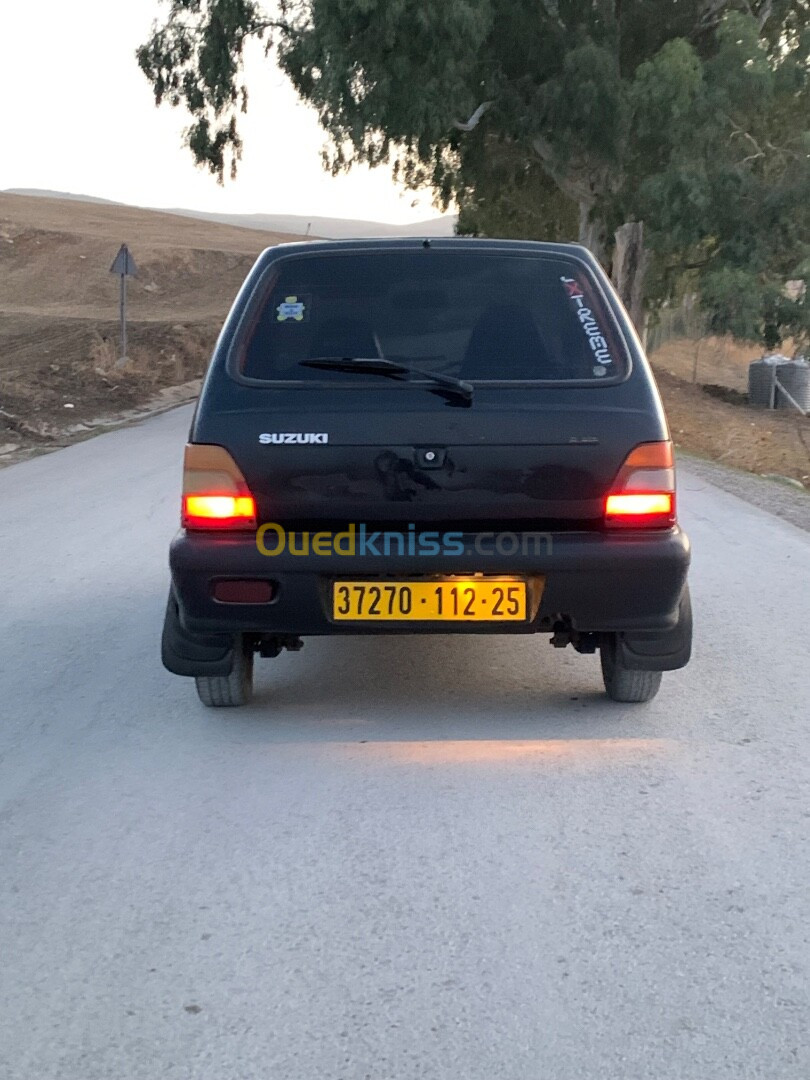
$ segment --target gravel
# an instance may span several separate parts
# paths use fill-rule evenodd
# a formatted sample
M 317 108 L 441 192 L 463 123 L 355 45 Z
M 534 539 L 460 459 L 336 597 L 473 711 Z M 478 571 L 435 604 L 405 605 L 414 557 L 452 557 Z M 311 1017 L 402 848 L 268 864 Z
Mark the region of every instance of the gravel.
M 715 486 L 806 531 L 810 531 L 810 492 L 800 490 L 789 483 L 741 471 L 679 450 L 678 457 L 688 468 L 689 472 L 700 477 Z

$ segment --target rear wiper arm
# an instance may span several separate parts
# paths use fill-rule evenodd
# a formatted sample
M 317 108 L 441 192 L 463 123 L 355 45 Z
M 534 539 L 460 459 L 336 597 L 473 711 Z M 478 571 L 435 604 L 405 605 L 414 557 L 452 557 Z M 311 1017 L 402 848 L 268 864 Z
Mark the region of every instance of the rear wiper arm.
M 432 371 L 419 367 L 379 357 L 348 357 L 330 356 L 303 360 L 298 362 L 300 366 L 322 369 L 353 372 L 362 371 L 395 378 L 405 375 L 416 375 L 434 383 L 438 386 L 444 387 L 468 401 L 472 400 L 474 389 L 472 384 L 456 377 Z

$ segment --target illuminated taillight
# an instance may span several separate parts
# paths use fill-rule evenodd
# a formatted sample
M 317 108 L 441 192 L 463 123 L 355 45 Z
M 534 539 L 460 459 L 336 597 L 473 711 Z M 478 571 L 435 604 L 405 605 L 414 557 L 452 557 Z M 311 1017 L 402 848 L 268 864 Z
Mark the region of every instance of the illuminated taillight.
M 187 520 L 224 521 L 232 519 L 246 520 L 255 524 L 255 502 L 251 496 L 196 495 L 185 495 L 185 512 Z
M 608 496 L 606 507 L 606 513 L 608 517 L 614 516 L 621 517 L 656 514 L 670 515 L 672 511 L 673 497 L 670 493 L 653 493 L 651 494 L 613 494 Z
M 256 525 L 256 508 L 255 501 L 240 470 L 228 452 L 220 446 L 200 444 L 188 444 L 185 451 L 183 486 L 182 525 L 188 529 L 254 529 Z
M 616 477 L 605 504 L 605 523 L 612 527 L 636 528 L 665 527 L 672 525 L 676 521 L 674 460 L 671 441 L 641 444 L 629 454 Z

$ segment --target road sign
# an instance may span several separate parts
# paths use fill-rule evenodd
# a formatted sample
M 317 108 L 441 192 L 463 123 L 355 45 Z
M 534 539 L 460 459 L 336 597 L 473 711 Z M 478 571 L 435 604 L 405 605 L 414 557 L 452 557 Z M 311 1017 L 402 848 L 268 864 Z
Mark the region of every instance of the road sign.
M 132 276 L 137 276 L 138 272 L 134 259 L 126 244 L 122 244 L 120 249 L 110 269 L 111 273 L 119 275 Z
M 124 365 L 127 360 L 126 296 L 126 280 L 128 276 L 137 276 L 138 272 L 135 261 L 126 244 L 122 244 L 109 272 L 120 276 L 120 299 L 119 303 L 121 327 L 121 353 L 118 363 L 119 367 Z

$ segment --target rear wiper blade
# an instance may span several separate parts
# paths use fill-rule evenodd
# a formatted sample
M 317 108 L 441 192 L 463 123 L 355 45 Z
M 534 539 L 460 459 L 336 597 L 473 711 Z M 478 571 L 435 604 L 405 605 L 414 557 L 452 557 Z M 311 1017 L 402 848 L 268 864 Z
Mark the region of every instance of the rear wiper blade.
M 374 374 L 396 378 L 403 376 L 416 375 L 447 389 L 469 401 L 473 398 L 474 388 L 472 384 L 456 377 L 380 357 L 346 357 L 333 356 L 308 359 L 299 361 L 299 366 L 330 370 L 353 372 L 363 371 Z

